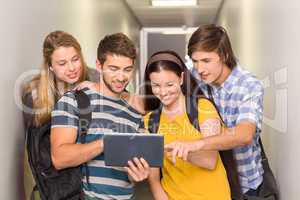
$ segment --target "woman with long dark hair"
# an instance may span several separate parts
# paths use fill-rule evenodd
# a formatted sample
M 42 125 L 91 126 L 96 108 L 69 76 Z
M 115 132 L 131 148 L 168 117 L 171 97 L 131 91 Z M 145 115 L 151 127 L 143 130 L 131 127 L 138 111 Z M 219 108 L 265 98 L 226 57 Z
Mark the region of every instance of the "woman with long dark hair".
M 169 147 L 164 149 L 167 153 L 164 159 L 162 170 L 156 169 L 152 169 L 149 179 L 150 186 L 155 199 L 192 200 L 210 200 L 214 199 L 223 200 L 230 200 L 230 190 L 225 170 L 219 155 L 218 151 L 198 151 L 195 145 L 189 153 L 182 151 L 185 145 L 189 145 L 194 141 L 203 137 L 207 137 L 221 132 L 221 122 L 218 114 L 212 102 L 202 96 L 202 92 L 197 87 L 196 82 L 179 56 L 174 51 L 161 51 L 152 55 L 147 64 L 145 72 L 145 107 L 147 111 L 161 109 L 158 133 L 164 135 L 165 144 L 171 143 L 177 146 L 172 146 L 172 151 L 168 152 Z M 201 132 L 197 131 L 190 122 L 188 118 L 187 102 L 185 98 L 198 98 L 196 107 L 199 114 L 198 118 Z M 151 112 L 145 116 L 145 127 L 151 126 L 149 119 Z

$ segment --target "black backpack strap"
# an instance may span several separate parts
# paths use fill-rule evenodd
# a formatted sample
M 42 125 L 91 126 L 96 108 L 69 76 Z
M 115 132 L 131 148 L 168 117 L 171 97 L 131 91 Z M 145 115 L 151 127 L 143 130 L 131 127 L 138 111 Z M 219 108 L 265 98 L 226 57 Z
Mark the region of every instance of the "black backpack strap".
M 208 98 L 214 106 L 223 124 L 225 124 L 223 119 L 218 108 L 215 103 L 212 93 L 211 88 L 211 86 L 207 85 L 208 97 Z
M 260 196 L 273 196 L 275 200 L 278 200 L 279 198 L 279 191 L 277 183 L 274 175 L 270 167 L 265 151 L 262 143 L 261 138 L 259 138 L 259 142 L 261 149 L 262 164 L 264 172 L 263 177 L 263 181 L 261 185 L 259 187 L 259 192 Z
M 162 106 L 160 106 L 160 107 L 152 112 L 149 117 L 148 128 L 149 133 L 153 134 L 157 133 L 157 132 L 159 128 L 160 118 L 162 110 Z M 162 177 L 162 168 L 160 168 L 160 180 Z
M 212 91 L 211 90 L 211 86 L 207 85 L 207 87 L 208 95 L 209 99 L 213 101 Z
M 76 90 L 74 94 L 78 105 L 79 111 L 79 135 L 80 143 L 84 144 L 85 142 L 86 144 L 86 137 L 87 133 L 91 120 L 92 111 L 90 103 L 90 100 L 86 93 L 85 93 L 81 90 Z M 88 168 L 87 163 L 84 163 L 83 166 L 85 167 L 87 184 L 89 184 L 89 172 Z
M 198 100 L 199 98 L 194 96 L 190 96 L 185 98 L 186 102 L 186 111 L 188 114 L 188 118 L 191 124 L 200 132 L 200 125 L 198 119 Z
M 158 129 L 159 129 L 160 117 L 162 111 L 162 107 L 161 106 L 156 110 L 155 110 L 150 114 L 149 118 L 148 127 L 148 131 L 151 133 L 157 133 Z
M 236 200 L 240 200 L 243 199 L 243 193 L 242 193 L 238 174 L 236 161 L 234 157 L 234 153 L 233 150 L 222 150 L 224 151 L 219 151 L 220 156 L 222 160 L 224 167 L 226 170 L 227 176 L 230 186 L 232 199 Z M 221 115 L 220 114 L 219 110 L 215 103 L 212 93 L 212 89 L 211 86 L 207 85 L 208 96 L 210 101 L 212 102 L 223 124 L 225 124 L 223 119 Z
M 262 160 L 267 160 L 267 159 L 263 145 L 260 137 L 259 138 L 259 142 L 261 149 L 261 154 Z
M 85 93 L 81 90 L 79 90 L 75 92 L 75 97 L 78 105 L 79 111 L 79 130 L 80 142 L 85 143 L 85 137 L 87 133 L 89 125 L 91 121 L 91 115 L 90 100 L 86 93 Z

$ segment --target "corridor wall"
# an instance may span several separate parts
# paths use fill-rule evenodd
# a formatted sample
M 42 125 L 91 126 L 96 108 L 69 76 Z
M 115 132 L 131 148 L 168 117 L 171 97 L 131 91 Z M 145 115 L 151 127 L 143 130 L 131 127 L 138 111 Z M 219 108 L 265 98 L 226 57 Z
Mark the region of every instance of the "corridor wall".
M 24 141 L 24 135 L 20 105 L 19 92 L 19 81 L 24 79 L 36 69 L 38 69 L 42 61 L 42 45 L 44 37 L 50 32 L 54 30 L 63 30 L 72 34 L 78 39 L 82 46 L 84 55 L 89 66 L 95 67 L 96 51 L 99 41 L 104 35 L 116 32 L 124 32 L 139 45 L 139 35 L 140 25 L 123 0 L 55 0 L 47 1 L 33 0 L 21 1 L 17 0 L 1 1 L 0 14 L 0 22 L 1 26 L 0 37 L 0 42 L 1 46 L 0 51 L 1 62 L 0 85 L 1 92 L 0 103 L 0 125 L 1 129 L 0 152 L 0 158 L 1 162 L 0 169 L 1 173 L 0 184 L 0 199 L 11 200 L 21 200 L 23 191 L 22 172 Z
M 299 121 L 300 111 L 299 100 L 300 96 L 299 76 L 300 72 L 299 63 L 300 32 L 299 13 L 300 3 L 296 0 L 288 0 L 284 1 L 276 0 L 225 0 L 218 17 L 217 23 L 223 26 L 227 29 L 232 40 L 234 50 L 241 64 L 247 69 L 257 75 L 257 77 L 263 81 L 265 89 L 264 104 L 264 123 L 262 135 L 265 146 L 273 169 L 277 178 L 281 193 L 282 200 L 297 200 L 299 195 L 300 160 L 299 135 L 300 125 Z

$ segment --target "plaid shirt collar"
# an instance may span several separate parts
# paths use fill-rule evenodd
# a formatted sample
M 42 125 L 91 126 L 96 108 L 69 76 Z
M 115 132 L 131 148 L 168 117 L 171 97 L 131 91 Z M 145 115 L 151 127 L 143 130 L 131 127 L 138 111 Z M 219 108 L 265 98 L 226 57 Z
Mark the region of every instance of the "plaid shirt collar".
M 227 78 L 221 85 L 221 86 L 210 85 L 213 89 L 214 91 L 218 91 L 222 89 L 223 90 L 227 93 L 229 93 L 229 94 L 233 92 L 233 87 L 238 80 L 240 79 L 241 75 L 241 68 L 239 64 L 235 67 L 234 67 L 230 74 Z

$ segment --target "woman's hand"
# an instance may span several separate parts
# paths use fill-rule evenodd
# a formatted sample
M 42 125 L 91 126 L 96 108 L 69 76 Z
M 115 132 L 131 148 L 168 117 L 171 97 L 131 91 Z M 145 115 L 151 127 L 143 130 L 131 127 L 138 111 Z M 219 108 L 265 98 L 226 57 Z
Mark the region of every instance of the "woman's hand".
M 165 145 L 164 148 L 167 153 L 167 155 L 171 157 L 173 163 L 176 164 L 176 157 L 182 158 L 185 162 L 186 160 L 187 162 L 188 154 L 202 149 L 203 144 L 201 140 L 197 140 L 193 141 L 176 141 Z
M 96 92 L 97 88 L 97 84 L 93 82 L 88 81 L 84 81 L 80 83 L 74 88 L 72 89 L 75 90 L 80 90 L 84 88 L 88 88 L 92 90 L 95 90 Z

